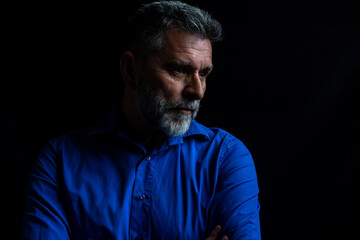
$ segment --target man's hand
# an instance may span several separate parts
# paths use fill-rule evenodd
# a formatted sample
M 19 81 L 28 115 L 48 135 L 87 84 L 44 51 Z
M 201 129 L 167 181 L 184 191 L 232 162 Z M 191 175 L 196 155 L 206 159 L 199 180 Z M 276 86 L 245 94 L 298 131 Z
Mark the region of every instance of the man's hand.
M 219 225 L 217 225 L 211 233 L 209 237 L 205 240 L 216 240 L 221 230 L 221 226 Z M 225 236 L 220 240 L 228 240 L 228 238 L 229 237 Z

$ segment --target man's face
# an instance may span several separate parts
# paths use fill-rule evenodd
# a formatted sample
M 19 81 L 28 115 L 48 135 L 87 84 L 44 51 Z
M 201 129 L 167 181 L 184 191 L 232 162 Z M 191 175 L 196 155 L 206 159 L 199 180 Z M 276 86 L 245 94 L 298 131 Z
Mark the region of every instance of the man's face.
M 206 87 L 206 78 L 212 70 L 212 49 L 210 41 L 199 36 L 178 30 L 174 30 L 166 33 L 164 37 L 163 49 L 149 58 L 149 59 L 141 74 L 136 94 L 137 105 L 142 115 L 146 121 L 169 136 L 176 136 L 184 134 L 188 129 L 193 119 L 195 118 L 200 106 L 200 101 L 204 95 Z

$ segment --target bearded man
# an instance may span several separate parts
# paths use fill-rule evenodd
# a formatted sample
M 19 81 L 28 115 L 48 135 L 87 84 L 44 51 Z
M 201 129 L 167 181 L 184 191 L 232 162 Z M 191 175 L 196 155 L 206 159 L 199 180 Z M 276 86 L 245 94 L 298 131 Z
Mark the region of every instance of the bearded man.
M 21 239 L 210 239 L 260 239 L 258 191 L 256 172 L 251 155 L 242 142 L 230 134 L 218 128 L 208 128 L 194 121 L 206 89 L 206 79 L 213 68 L 212 59 L 212 44 L 221 39 L 222 33 L 221 25 L 206 12 L 190 5 L 175 1 L 163 1 L 143 5 L 128 22 L 125 34 L 125 50 L 120 61 L 120 69 L 125 85 L 125 92 L 122 103 L 99 126 L 89 129 L 65 134 L 50 141 L 40 155 L 31 174 Z

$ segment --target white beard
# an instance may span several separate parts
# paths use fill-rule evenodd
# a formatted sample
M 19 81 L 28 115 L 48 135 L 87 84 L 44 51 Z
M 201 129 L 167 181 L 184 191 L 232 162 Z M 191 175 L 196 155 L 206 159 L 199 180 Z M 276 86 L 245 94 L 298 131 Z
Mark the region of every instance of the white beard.
M 192 121 L 196 116 L 200 106 L 199 102 L 194 100 L 187 100 L 175 101 L 169 100 L 159 94 L 146 83 L 148 82 L 144 79 L 140 79 L 140 83 L 137 90 L 136 97 L 136 102 L 137 106 L 141 113 L 144 119 L 151 125 L 155 127 L 168 136 L 175 137 L 183 134 L 187 132 L 190 126 Z M 186 108 L 194 110 L 191 114 L 183 114 L 173 110 L 179 108 Z

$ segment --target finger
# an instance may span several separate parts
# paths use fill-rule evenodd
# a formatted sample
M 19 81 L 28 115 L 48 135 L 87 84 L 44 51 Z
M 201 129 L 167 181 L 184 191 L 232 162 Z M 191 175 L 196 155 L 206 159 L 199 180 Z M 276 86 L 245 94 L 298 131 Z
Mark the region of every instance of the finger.
M 230 239 L 226 236 L 222 236 L 224 237 L 220 240 L 228 240 Z
M 219 225 L 217 225 L 211 233 L 210 236 L 205 240 L 215 240 L 219 234 L 221 230 L 221 226 Z

